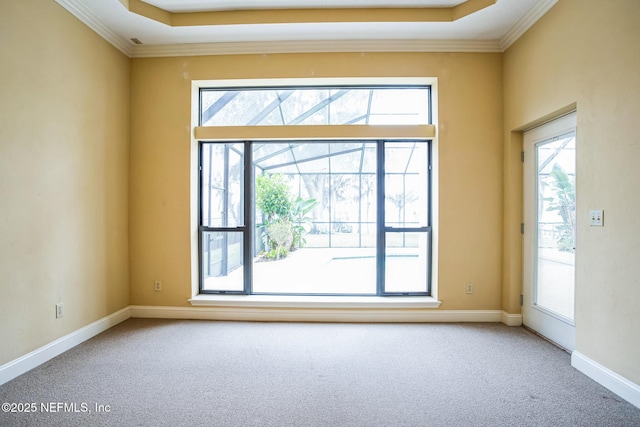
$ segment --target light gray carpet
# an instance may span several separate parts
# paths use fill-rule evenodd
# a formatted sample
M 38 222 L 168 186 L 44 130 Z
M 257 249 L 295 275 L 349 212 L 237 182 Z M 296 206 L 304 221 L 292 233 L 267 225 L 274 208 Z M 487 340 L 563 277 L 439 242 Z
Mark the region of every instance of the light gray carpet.
M 37 403 L 37 413 L 0 413 L 0 426 L 416 426 L 640 426 L 640 409 L 624 401 L 571 367 L 569 355 L 523 328 L 492 324 L 328 324 L 258 323 L 130 319 L 24 375 L 0 387 L 0 402 Z M 41 413 L 42 402 L 76 404 L 78 410 L 88 409 L 92 412 Z M 95 405 L 109 405 L 110 412 L 95 412 Z

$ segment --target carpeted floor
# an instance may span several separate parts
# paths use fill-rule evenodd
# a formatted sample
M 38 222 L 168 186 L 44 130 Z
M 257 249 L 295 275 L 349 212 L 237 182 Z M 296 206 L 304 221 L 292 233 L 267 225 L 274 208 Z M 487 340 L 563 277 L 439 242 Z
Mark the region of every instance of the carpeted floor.
M 522 328 L 493 324 L 366 324 L 264 323 L 130 319 L 20 377 L 0 387 L 0 403 L 28 404 L 35 413 L 0 413 L 0 426 L 407 426 L 640 426 L 640 411 L 571 367 L 569 354 Z

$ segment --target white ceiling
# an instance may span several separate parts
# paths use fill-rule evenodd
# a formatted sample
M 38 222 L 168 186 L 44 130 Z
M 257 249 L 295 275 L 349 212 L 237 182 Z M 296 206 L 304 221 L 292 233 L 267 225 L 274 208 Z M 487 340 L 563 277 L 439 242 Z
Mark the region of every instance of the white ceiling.
M 192 0 L 188 1 L 170 0 L 143 0 L 144 2 L 171 12 L 189 12 L 223 10 L 271 9 L 294 8 L 324 8 L 357 7 L 363 8 L 380 7 L 451 7 L 465 2 L 465 0 L 354 0 Z
M 287 24 L 251 24 L 172 27 L 131 12 L 118 0 L 55 0 L 130 57 L 242 53 L 256 53 L 318 51 L 503 51 L 558 1 L 556 0 L 497 0 L 495 4 L 452 22 L 301 23 Z M 458 0 L 143 0 L 147 3 L 171 12 L 190 12 L 259 9 L 301 8 L 434 7 L 452 7 L 465 1 Z M 131 38 L 139 39 L 144 44 L 135 46 Z

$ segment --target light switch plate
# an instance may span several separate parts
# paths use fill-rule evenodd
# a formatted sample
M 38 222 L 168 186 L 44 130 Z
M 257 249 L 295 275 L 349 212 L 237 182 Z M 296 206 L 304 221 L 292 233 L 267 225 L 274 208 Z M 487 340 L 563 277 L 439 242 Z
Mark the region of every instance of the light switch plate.
M 603 227 L 604 223 L 603 210 L 590 210 L 590 226 L 595 227 Z

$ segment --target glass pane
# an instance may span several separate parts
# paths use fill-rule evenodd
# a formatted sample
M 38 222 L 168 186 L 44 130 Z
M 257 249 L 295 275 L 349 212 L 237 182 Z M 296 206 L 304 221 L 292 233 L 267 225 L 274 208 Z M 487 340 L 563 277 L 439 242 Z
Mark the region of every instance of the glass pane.
M 429 195 L 428 186 L 429 182 L 428 167 L 428 144 L 419 142 L 386 142 L 385 147 L 385 226 L 390 227 L 420 227 L 428 225 L 428 199 Z
M 362 172 L 370 173 L 375 174 L 377 169 L 377 158 L 376 154 L 377 148 L 374 144 L 368 144 L 364 147 L 365 153 L 363 157 L 362 168 Z
M 200 122 L 202 126 L 244 126 L 267 125 L 332 125 L 355 124 L 429 124 L 429 87 L 385 88 L 345 87 L 347 88 L 304 88 L 240 89 L 229 90 L 207 89 L 201 91 L 201 113 Z
M 312 89 L 310 90 L 300 89 L 295 91 L 286 101 L 282 102 L 281 107 L 283 114 L 285 125 L 292 125 L 299 124 L 307 118 L 315 113 L 325 105 L 330 96 L 330 90 L 324 89 Z
M 427 292 L 428 288 L 428 245 L 429 233 L 425 232 L 412 233 L 389 232 L 385 234 L 386 240 L 385 271 L 385 293 L 392 293 Z
M 253 266 L 253 293 L 268 293 L 313 294 L 317 295 L 328 294 L 353 294 L 376 295 L 376 265 L 374 248 L 363 249 L 318 248 L 307 247 L 292 252 L 284 259 L 268 261 L 257 258 Z M 357 272 L 357 280 L 354 280 L 354 272 Z
M 575 165 L 575 132 L 549 141 L 536 145 L 537 164 L 537 228 L 538 232 L 537 255 L 537 274 L 534 299 L 537 305 L 573 321 L 574 315 L 575 256 L 576 220 Z
M 367 110 L 369 102 L 369 98 L 373 90 L 351 90 L 343 96 L 331 103 L 329 108 L 330 118 L 329 124 L 349 124 L 358 123 L 367 124 Z
M 330 212 L 329 197 L 330 194 L 329 189 L 330 175 L 325 173 L 305 173 L 300 176 L 300 192 L 295 194 L 296 197 L 299 196 L 305 199 L 315 199 L 319 204 L 307 214 L 311 219 L 311 230 L 309 234 L 319 233 L 322 234 L 328 232 L 328 225 Z
M 201 197 L 201 211 L 202 225 L 213 227 L 234 227 L 243 225 L 244 221 L 243 190 L 243 180 L 244 176 L 243 169 L 243 144 L 208 143 L 202 145 L 202 174 Z
M 204 232 L 202 236 L 202 251 L 201 258 L 202 262 L 203 284 L 203 290 L 218 291 L 241 291 L 244 289 L 243 258 L 242 232 Z
M 286 143 L 262 143 L 254 145 L 254 159 L 257 165 L 256 177 L 263 174 L 282 174 L 289 184 L 289 199 L 294 200 L 299 197 L 305 200 L 312 199 L 317 200 L 317 206 L 307 214 L 308 219 L 306 239 L 307 247 L 374 247 L 375 240 L 376 206 L 376 178 L 375 174 L 376 154 L 376 143 L 355 141 L 315 142 L 301 142 L 294 141 Z M 275 164 L 274 161 L 281 156 L 292 156 L 293 164 Z M 258 207 L 258 224 L 263 221 Z M 259 243 L 257 247 L 263 250 L 265 244 Z M 364 171 L 374 167 L 372 172 Z
M 202 92 L 202 109 L 201 122 L 202 126 L 236 126 L 257 125 L 261 124 L 262 118 L 267 116 L 271 112 L 278 106 L 277 100 L 278 96 L 277 91 L 265 90 L 242 91 L 238 90 L 231 91 L 210 91 Z M 211 101 L 212 97 L 215 101 Z
M 253 154 L 253 161 L 256 166 L 262 167 L 271 166 L 271 163 L 265 163 L 265 161 L 288 147 L 284 144 L 264 143 L 260 144 L 256 143 L 257 144 L 252 144 Z
M 271 143 L 271 145 L 290 150 L 297 163 L 298 173 L 288 173 L 281 175 L 287 184 L 285 195 L 277 200 L 291 203 L 289 210 L 291 216 L 283 221 L 272 221 L 270 225 L 258 229 L 260 240 L 253 267 L 253 293 L 335 294 L 376 294 L 376 175 L 372 173 L 361 173 L 363 157 L 373 157 L 375 163 L 376 143 L 335 141 L 337 142 L 311 142 Z M 262 159 L 262 166 L 271 161 L 265 153 L 276 155 L 277 151 L 258 146 Z M 261 215 L 258 191 L 263 191 L 256 186 L 256 206 L 258 223 L 267 216 Z M 302 207 L 310 198 L 317 202 L 308 211 Z M 358 271 L 358 280 L 353 280 L 353 271 Z M 284 211 L 279 214 L 280 219 L 287 215 Z M 301 232 L 300 238 L 296 237 L 297 230 Z M 340 173 L 333 171 L 334 164 Z M 269 169 L 274 172 L 281 169 Z M 301 215 L 293 214 L 303 211 Z
M 295 157 L 298 162 L 303 162 L 314 159 L 325 157 L 329 154 L 329 143 L 321 143 L 315 142 L 313 143 L 299 143 L 293 144 L 292 149 Z
M 342 143 L 331 145 L 331 173 L 352 172 L 357 172 L 361 170 L 365 155 L 371 155 L 370 150 L 366 151 L 364 148 L 365 144 L 359 142 L 357 143 Z M 373 153 L 374 159 L 375 161 L 375 153 Z
M 359 178 L 357 174 L 332 174 L 330 183 L 331 187 L 331 220 L 335 223 L 340 223 L 359 222 L 359 199 L 360 195 Z
M 329 160 L 328 156 L 323 158 L 312 160 L 304 160 L 298 163 L 297 164 L 298 168 L 301 173 L 329 173 Z
M 362 236 L 363 246 L 369 246 L 374 247 L 376 242 L 377 201 L 377 183 L 375 174 L 359 175 L 360 196 L 359 198 L 360 208 L 359 214 L 360 216 L 360 232 Z
M 387 88 L 385 89 L 378 89 L 374 91 L 371 102 L 369 124 L 428 124 L 428 91 L 424 89 Z

